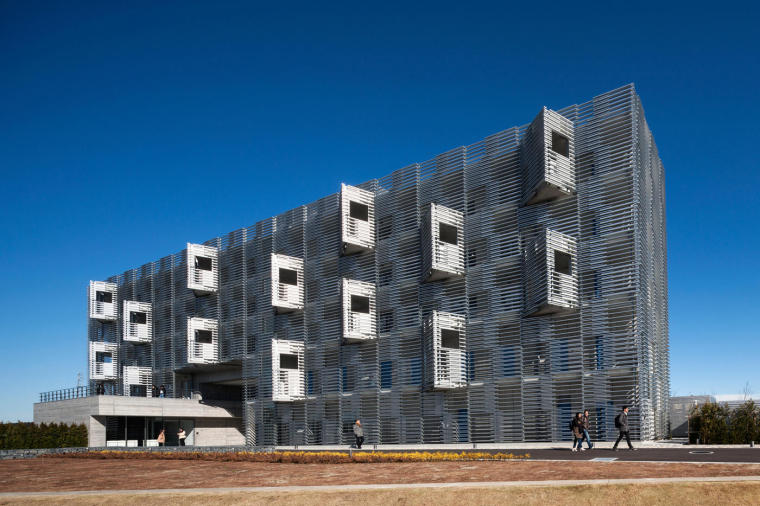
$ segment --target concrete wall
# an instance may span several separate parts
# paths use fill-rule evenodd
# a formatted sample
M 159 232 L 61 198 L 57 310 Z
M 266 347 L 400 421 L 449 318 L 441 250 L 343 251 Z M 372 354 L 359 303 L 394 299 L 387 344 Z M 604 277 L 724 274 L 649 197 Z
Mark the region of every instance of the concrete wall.
M 182 399 L 129 397 L 119 396 L 93 396 L 84 398 L 34 404 L 34 423 L 84 423 L 88 429 L 88 447 L 106 447 L 106 417 L 111 416 L 182 418 L 191 418 L 195 420 L 195 446 L 212 446 L 245 445 L 242 429 L 242 420 L 239 414 L 239 403 L 234 402 L 226 403 L 203 404 L 197 400 Z
M 242 419 L 221 419 L 201 418 L 196 420 L 195 425 L 195 446 L 240 446 L 245 445 L 245 438 L 242 429 Z

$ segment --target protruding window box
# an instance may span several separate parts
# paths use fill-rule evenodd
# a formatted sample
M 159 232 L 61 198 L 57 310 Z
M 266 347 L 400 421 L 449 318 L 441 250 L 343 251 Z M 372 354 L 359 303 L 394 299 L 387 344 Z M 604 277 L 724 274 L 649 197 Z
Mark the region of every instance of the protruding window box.
M 149 367 L 133 366 L 124 366 L 122 369 L 123 391 L 125 396 L 148 397 L 152 396 L 151 388 L 152 380 L 152 369 Z
M 219 267 L 218 260 L 218 248 L 197 244 L 187 243 L 187 280 L 188 288 L 192 290 L 198 295 L 205 295 L 218 292 L 218 271 Z
M 187 326 L 187 362 L 190 364 L 212 364 L 218 362 L 218 327 L 217 320 L 193 317 L 188 319 Z
M 574 126 L 571 121 L 558 113 L 544 107 L 527 129 L 521 143 L 521 151 L 523 178 L 523 204 L 528 205 L 559 199 L 575 193 Z
M 550 229 L 544 229 L 542 233 L 530 242 L 524 254 L 526 287 L 526 315 L 535 316 L 571 311 L 578 308 L 577 244 L 574 238 Z
M 341 189 L 341 224 L 342 254 L 347 255 L 369 250 L 375 248 L 375 230 L 374 193 L 362 189 L 342 184 Z
M 463 213 L 431 202 L 429 209 L 425 215 L 423 233 L 423 258 L 424 274 L 423 278 L 427 281 L 434 281 L 462 275 L 464 274 L 464 252 Z
M 466 321 L 464 316 L 445 312 L 434 311 L 424 320 L 423 333 L 426 363 L 425 374 L 425 384 L 428 389 L 447 390 L 466 386 L 467 382 L 466 351 Z
M 358 342 L 376 338 L 376 302 L 375 297 L 376 289 L 374 284 L 353 280 L 343 279 L 342 283 L 343 339 L 348 342 Z
M 282 313 L 302 310 L 304 306 L 304 263 L 303 259 L 279 254 L 271 254 L 272 305 L 276 311 Z
M 152 308 L 150 303 L 139 302 L 135 301 L 124 301 L 123 306 L 123 340 L 128 342 L 147 343 L 152 341 Z
M 117 284 L 98 281 L 90 281 L 89 290 L 89 318 L 103 321 L 113 321 L 117 319 Z
M 304 374 L 304 343 L 300 341 L 286 340 L 272 340 L 272 400 L 276 402 L 289 402 L 304 399 L 305 395 Z
M 116 343 L 96 342 L 91 341 L 89 344 L 89 380 L 112 380 L 117 378 L 117 355 L 118 347 Z

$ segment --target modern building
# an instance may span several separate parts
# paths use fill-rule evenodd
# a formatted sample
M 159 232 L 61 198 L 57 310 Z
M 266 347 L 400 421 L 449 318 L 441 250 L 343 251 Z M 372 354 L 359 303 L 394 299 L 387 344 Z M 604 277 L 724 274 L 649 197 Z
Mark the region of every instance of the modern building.
M 89 285 L 89 391 L 117 395 L 97 401 L 154 403 L 185 402 L 207 407 L 231 401 L 239 407 L 239 427 L 248 445 L 349 444 L 354 419 L 362 419 L 368 443 L 429 443 L 551 441 L 568 438 L 567 423 L 574 412 L 589 408 L 593 417 L 592 437 L 601 441 L 615 438 L 614 416 L 622 405 L 630 405 L 632 437 L 649 440 L 667 435 L 669 378 L 664 171 L 635 86 L 629 85 L 560 110 L 541 109 L 533 121 L 355 186 L 343 185 L 337 193 L 144 265 Z M 123 441 L 130 422 L 150 443 L 160 422 L 155 413 L 133 408 L 123 421 L 101 408 L 89 407 L 110 440 Z M 153 399 L 152 385 L 165 385 L 169 399 Z M 224 418 L 184 415 L 196 425 Z
M 670 419 L 670 436 L 674 438 L 684 438 L 688 437 L 689 429 L 689 417 L 692 410 L 698 406 L 708 403 L 715 403 L 715 397 L 710 395 L 697 395 L 693 396 L 681 396 L 669 398 Z

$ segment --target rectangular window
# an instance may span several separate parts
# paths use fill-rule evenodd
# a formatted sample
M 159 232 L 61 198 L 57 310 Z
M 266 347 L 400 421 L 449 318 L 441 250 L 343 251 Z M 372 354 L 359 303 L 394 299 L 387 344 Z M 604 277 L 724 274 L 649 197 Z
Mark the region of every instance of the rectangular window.
M 307 371 L 307 395 L 313 395 L 314 393 L 314 371 Z
M 518 364 L 515 351 L 515 348 L 511 346 L 508 346 L 502 349 L 502 358 L 503 376 L 513 376 L 518 374 Z
M 451 225 L 443 223 L 439 223 L 439 239 L 444 242 L 455 245 L 458 243 L 458 230 L 456 226 Z
M 350 201 L 350 206 L 349 213 L 350 217 L 358 220 L 365 221 L 369 221 L 368 213 L 369 209 L 368 205 Z
M 411 385 L 422 385 L 422 361 L 420 357 L 416 357 L 409 360 L 409 380 Z
M 130 396 L 135 397 L 146 397 L 147 395 L 147 387 L 144 385 L 129 385 L 130 392 Z
M 96 352 L 96 362 L 103 363 L 112 363 L 112 356 L 110 352 Z
M 207 257 L 197 256 L 195 258 L 195 268 L 199 270 L 212 271 L 213 262 L 211 258 Z
M 380 389 L 388 389 L 392 388 L 392 361 L 385 361 L 380 363 Z
M 96 294 L 96 300 L 97 302 L 106 303 L 112 303 L 113 299 L 113 294 L 110 292 L 101 291 L 97 291 Z
M 459 349 L 459 331 L 452 329 L 441 329 L 441 346 L 445 348 L 455 349 Z
M 195 341 L 199 343 L 212 344 L 213 339 L 213 335 L 212 331 L 208 330 L 196 329 L 195 332 Z
M 380 332 L 389 332 L 393 329 L 394 325 L 394 315 L 392 311 L 388 311 L 380 313 L 379 318 L 379 322 Z
M 393 276 L 393 264 L 391 263 L 380 265 L 378 273 L 378 282 L 380 286 L 384 286 L 388 285 L 392 282 Z
M 287 269 L 283 268 L 279 268 L 279 282 L 285 284 L 297 286 L 298 284 L 298 274 L 296 270 Z
M 572 258 L 570 254 L 560 251 L 554 250 L 554 271 L 562 274 L 571 275 L 571 262 Z
M 135 324 L 146 324 L 147 322 L 147 313 L 143 312 L 137 312 L 133 311 L 131 312 L 130 313 L 130 323 Z
M 342 366 L 341 369 L 341 391 L 343 392 L 350 391 L 349 379 L 348 374 L 348 369 L 346 366 Z
M 296 370 L 299 368 L 298 359 L 298 354 L 288 354 L 280 353 L 280 369 L 287 369 Z
M 569 157 L 569 138 L 555 131 L 552 131 L 552 142 L 551 146 L 551 150 L 566 157 Z
M 378 224 L 378 240 L 382 240 L 387 238 L 392 235 L 393 227 L 393 216 L 384 216 L 379 219 Z
M 361 313 L 370 313 L 370 301 L 369 297 L 360 296 L 356 295 L 351 295 L 351 311 Z

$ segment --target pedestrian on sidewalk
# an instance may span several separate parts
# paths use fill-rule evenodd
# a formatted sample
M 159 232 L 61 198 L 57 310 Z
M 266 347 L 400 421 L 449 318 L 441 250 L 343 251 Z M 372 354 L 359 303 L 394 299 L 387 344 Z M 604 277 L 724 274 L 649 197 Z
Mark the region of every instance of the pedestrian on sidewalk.
M 159 396 L 160 398 L 164 398 L 166 395 L 166 389 L 164 385 L 162 384 L 159 389 Z
M 582 414 L 579 412 L 577 412 L 571 423 L 571 427 L 574 437 L 572 451 L 584 450 L 582 447 L 583 433 L 583 429 Z M 575 448 L 577 443 L 577 449 Z
M 582 421 L 582 425 L 583 437 L 586 441 L 589 450 L 593 448 L 593 444 L 590 441 L 589 430 L 590 426 L 589 415 L 589 410 L 585 410 L 581 419 Z M 580 446 L 582 445 L 583 439 L 582 439 L 579 445 Z
M 157 442 L 159 446 L 165 446 L 165 429 L 162 428 L 160 433 L 157 438 Z
M 363 427 L 360 420 L 358 418 L 353 426 L 353 431 L 355 436 L 356 444 L 357 449 L 361 449 L 361 447 L 364 441 Z
M 186 433 L 182 427 L 180 427 L 179 430 L 178 434 L 179 444 L 181 446 L 185 446 Z
M 625 437 L 630 451 L 635 449 L 631 443 L 629 432 L 628 421 L 628 413 L 629 409 L 628 406 L 624 406 L 619 414 L 615 417 L 615 425 L 619 431 L 619 435 L 616 441 L 613 446 L 613 451 L 617 451 L 617 447 L 620 441 Z

